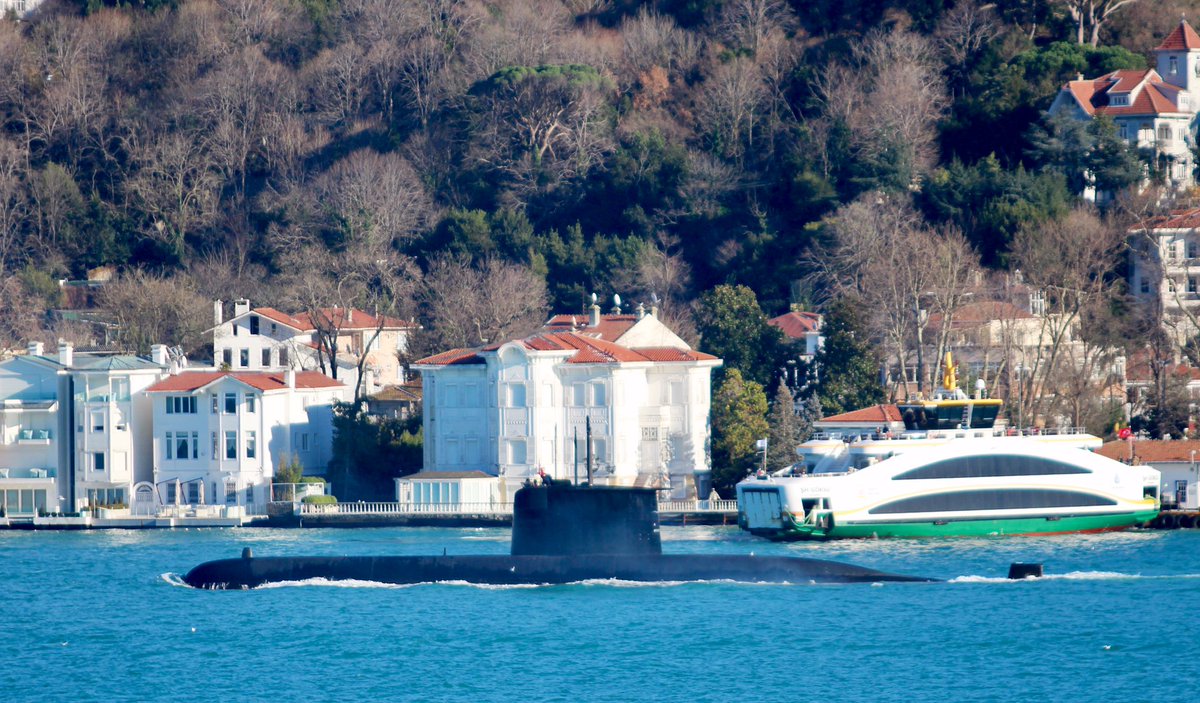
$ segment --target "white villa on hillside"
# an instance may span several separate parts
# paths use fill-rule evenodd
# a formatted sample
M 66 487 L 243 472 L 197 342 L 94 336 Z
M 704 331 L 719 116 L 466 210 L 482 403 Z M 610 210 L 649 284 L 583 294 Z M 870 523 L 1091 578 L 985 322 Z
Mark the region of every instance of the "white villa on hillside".
M 317 372 L 288 370 L 277 372 L 194 371 L 170 376 L 146 389 L 153 406 L 153 480 L 137 486 L 137 499 L 140 503 L 157 499 L 162 504 L 213 504 L 231 506 L 263 506 L 270 498 L 270 484 L 277 465 L 297 458 L 307 472 L 322 471 L 331 457 L 333 403 L 349 399 L 349 388 Z
M 1193 148 L 1195 144 L 1196 116 L 1200 108 L 1200 36 L 1184 19 L 1156 49 L 1156 69 L 1115 71 L 1095 79 L 1080 79 L 1065 84 L 1049 109 L 1051 114 L 1063 114 L 1079 119 L 1092 119 L 1100 115 L 1111 117 L 1121 137 L 1137 148 L 1153 150 L 1168 184 L 1176 188 L 1187 188 L 1195 185 Z
M 408 333 L 417 325 L 396 318 L 374 315 L 354 308 L 323 308 L 312 313 L 288 314 L 270 307 L 252 308 L 248 300 L 234 300 L 233 316 L 225 320 L 223 302 L 214 301 L 213 356 L 215 366 L 229 370 L 321 370 L 353 389 L 357 381 L 359 360 L 366 354 L 364 395 L 375 394 L 386 386 L 404 384 L 405 376 L 400 357 L 408 348 Z M 331 362 L 329 350 L 331 346 L 337 350 Z
M 424 403 L 424 471 L 481 472 L 496 477 L 501 500 L 511 500 L 511 492 L 540 469 L 555 480 L 574 481 L 577 467 L 581 478 L 586 474 L 586 431 L 589 418 L 592 432 L 591 456 L 597 481 L 610 484 L 658 486 L 674 498 L 695 498 L 697 473 L 708 472 L 710 374 L 721 360 L 693 350 L 651 313 L 601 315 L 596 305 L 590 315 L 556 315 L 535 335 L 480 349 L 455 349 L 418 361 L 413 367 L 422 371 Z

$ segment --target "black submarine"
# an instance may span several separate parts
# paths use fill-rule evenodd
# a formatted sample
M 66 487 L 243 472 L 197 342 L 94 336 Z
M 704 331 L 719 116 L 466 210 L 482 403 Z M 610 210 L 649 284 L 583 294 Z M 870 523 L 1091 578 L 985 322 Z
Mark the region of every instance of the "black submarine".
M 270 583 L 301 581 L 310 579 L 357 580 L 393 584 L 448 582 L 505 585 L 532 584 L 562 584 L 593 580 L 618 580 L 640 582 L 723 580 L 756 583 L 829 583 L 930 582 L 934 579 L 888 573 L 833 561 L 806 558 L 745 555 L 691 555 L 662 553 L 655 489 L 555 483 L 522 487 L 514 496 L 511 555 L 441 556 L 364 556 L 254 557 L 247 548 L 239 558 L 206 562 L 191 569 L 183 578 L 192 587 L 207 589 L 247 589 Z

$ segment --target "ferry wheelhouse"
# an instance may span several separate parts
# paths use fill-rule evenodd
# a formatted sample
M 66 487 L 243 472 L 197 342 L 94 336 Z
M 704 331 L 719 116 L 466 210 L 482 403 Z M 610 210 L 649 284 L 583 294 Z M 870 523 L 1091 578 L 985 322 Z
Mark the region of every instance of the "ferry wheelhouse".
M 968 396 L 956 387 L 952 370 L 933 398 L 888 406 L 893 416 L 877 427 L 821 432 L 797 449 L 802 461 L 776 474 L 754 476 L 738 484 L 739 526 L 754 534 L 776 540 L 856 538 L 1022 535 L 1119 530 L 1151 521 L 1159 512 L 1159 472 L 1149 467 L 1127 465 L 1092 452 L 1103 444 L 1100 439 L 1079 429 L 1017 429 L 995 426 L 1001 400 Z

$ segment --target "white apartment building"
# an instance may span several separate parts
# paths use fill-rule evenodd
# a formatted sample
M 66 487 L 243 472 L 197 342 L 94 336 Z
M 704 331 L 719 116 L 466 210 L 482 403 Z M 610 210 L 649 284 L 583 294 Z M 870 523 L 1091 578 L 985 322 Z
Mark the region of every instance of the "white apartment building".
M 71 344 L 60 344 L 56 356 L 45 355 L 41 343 L 33 343 L 25 354 L 0 363 L 0 397 L 3 401 L 3 434 L 0 443 L 0 502 L 8 516 L 30 516 L 41 510 L 52 512 L 72 512 L 96 507 L 128 505 L 140 469 L 148 477 L 151 432 L 149 406 L 141 392 L 168 373 L 165 347 L 156 344 L 152 360 L 129 355 L 75 353 Z
M 72 472 L 74 476 L 73 504 L 76 510 L 105 506 L 129 506 L 133 498 L 133 488 L 137 483 L 151 480 L 152 425 L 150 402 L 144 391 L 168 374 L 168 358 L 164 345 L 154 345 L 151 359 L 128 355 L 98 355 L 74 354 L 68 345 L 60 346 L 59 360 L 69 371 L 73 396 L 71 404 L 74 429 Z
M 397 318 L 378 316 L 354 308 L 323 308 L 311 313 L 290 314 L 268 307 L 252 308 L 248 300 L 240 299 L 233 302 L 233 315 L 225 320 L 223 302 L 214 301 L 213 355 L 215 367 L 230 370 L 322 370 L 332 377 L 336 366 L 336 379 L 354 390 L 358 375 L 358 363 L 365 355 L 363 395 L 375 394 L 387 386 L 404 384 L 404 368 L 399 358 L 408 348 L 408 334 L 417 325 Z M 335 345 L 337 352 L 331 360 L 328 349 Z
M 582 480 L 586 472 L 587 428 L 590 420 L 592 466 L 598 483 L 657 486 L 674 498 L 695 498 L 697 475 L 710 470 L 708 451 L 711 371 L 722 362 L 714 356 L 694 351 L 651 313 L 601 315 L 594 305 L 590 316 L 557 315 L 537 335 L 480 349 L 455 349 L 414 363 L 422 371 L 424 404 L 424 470 L 455 472 L 463 476 L 478 470 L 495 477 L 500 500 L 509 500 L 516 487 L 542 470 L 555 480 Z
M 270 499 L 270 484 L 277 465 L 297 458 L 307 472 L 322 472 L 331 457 L 334 402 L 349 400 L 349 388 L 315 371 L 201 371 L 177 373 L 145 389 L 152 405 L 153 441 L 152 453 L 153 478 L 136 486 L 136 501 L 170 505 L 201 504 L 247 507 L 262 506 Z
M 1095 79 L 1080 79 L 1065 84 L 1049 109 L 1050 114 L 1061 114 L 1084 120 L 1103 115 L 1112 118 L 1120 136 L 1136 148 L 1152 151 L 1168 184 L 1179 189 L 1195 186 L 1193 149 L 1196 142 L 1196 116 L 1200 108 L 1200 36 L 1184 19 L 1155 50 L 1156 69 L 1115 71 Z M 1093 199 L 1099 195 L 1092 191 L 1086 194 Z
M 68 458 L 59 454 L 67 445 L 58 441 L 68 423 L 63 417 L 59 400 L 60 383 L 67 383 L 57 362 L 40 357 L 40 347 L 31 345 L 31 351 L 37 351 L 38 355 L 17 356 L 0 362 L 0 508 L 8 517 L 34 515 L 38 510 L 61 511 L 60 494 L 65 496 L 68 478 L 59 476 L 59 467 L 65 464 Z

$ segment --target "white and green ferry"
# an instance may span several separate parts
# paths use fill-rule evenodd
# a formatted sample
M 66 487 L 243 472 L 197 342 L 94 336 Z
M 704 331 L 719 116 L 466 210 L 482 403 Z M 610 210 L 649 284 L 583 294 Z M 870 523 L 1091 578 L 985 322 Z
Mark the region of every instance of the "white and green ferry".
M 776 540 L 794 540 L 885 537 L 947 537 L 1044 534 L 1119 530 L 1146 523 L 1159 514 L 1159 472 L 1147 466 L 1130 466 L 1094 453 L 1102 440 L 1081 430 L 1019 430 L 995 426 L 1000 400 L 968 397 L 954 386 L 954 374 L 948 374 L 944 387 L 932 399 L 887 406 L 896 424 L 853 433 L 823 432 L 797 448 L 803 462 L 781 472 L 750 477 L 737 485 L 739 525 L 753 534 Z

